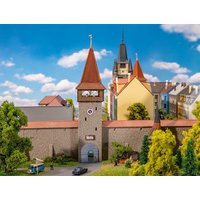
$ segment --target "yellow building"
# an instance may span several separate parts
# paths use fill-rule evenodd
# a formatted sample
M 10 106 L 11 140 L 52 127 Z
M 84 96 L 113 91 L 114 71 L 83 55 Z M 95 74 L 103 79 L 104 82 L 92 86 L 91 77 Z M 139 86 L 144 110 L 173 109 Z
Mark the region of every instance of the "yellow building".
M 128 58 L 126 48 L 124 41 L 121 41 L 124 43 L 120 44 L 118 58 L 116 62 L 115 60 L 113 71 L 113 78 L 112 82 L 109 87 L 108 103 L 109 107 L 108 111 L 109 113 L 109 118 L 113 120 L 128 120 L 128 110 L 127 112 L 128 107 L 134 103 L 142 103 L 146 108 L 149 114 L 150 119 L 154 119 L 154 97 L 151 92 L 151 87 L 150 83 L 147 83 L 137 58 L 136 59 L 133 69 L 132 70 L 131 62 Z M 123 77 L 122 72 L 126 65 L 126 73 L 123 72 Z M 126 64 L 124 67 L 124 62 Z

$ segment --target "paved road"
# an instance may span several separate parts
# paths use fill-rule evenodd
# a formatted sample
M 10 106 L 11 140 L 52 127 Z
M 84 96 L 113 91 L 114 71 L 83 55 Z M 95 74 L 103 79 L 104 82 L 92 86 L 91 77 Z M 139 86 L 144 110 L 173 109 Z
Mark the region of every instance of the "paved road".
M 80 176 L 87 176 L 91 174 L 93 172 L 97 170 L 101 167 L 102 164 L 100 163 L 80 163 L 79 165 L 72 167 L 54 167 L 54 170 L 50 170 L 50 169 L 48 166 L 45 171 L 48 172 L 40 175 L 43 176 L 74 176 L 72 175 L 72 171 L 75 167 L 79 166 L 88 168 L 88 172 Z

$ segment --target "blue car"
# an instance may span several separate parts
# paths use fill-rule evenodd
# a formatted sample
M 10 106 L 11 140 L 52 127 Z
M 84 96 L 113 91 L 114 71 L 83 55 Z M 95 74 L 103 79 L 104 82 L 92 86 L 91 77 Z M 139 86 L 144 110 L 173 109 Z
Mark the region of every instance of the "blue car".
M 33 174 L 40 173 L 38 172 L 43 172 L 45 168 L 44 163 L 39 163 L 41 164 L 32 164 L 29 166 L 28 173 Z

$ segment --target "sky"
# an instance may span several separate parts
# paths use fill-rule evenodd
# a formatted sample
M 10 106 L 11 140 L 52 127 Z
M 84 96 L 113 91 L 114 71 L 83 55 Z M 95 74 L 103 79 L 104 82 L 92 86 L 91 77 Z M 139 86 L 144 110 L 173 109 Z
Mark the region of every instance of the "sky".
M 64 98 L 73 98 L 77 107 L 75 88 L 81 78 L 90 43 L 89 36 L 91 33 L 93 38 L 92 43 L 103 84 L 107 87 L 112 77 L 112 69 L 114 61 L 117 57 L 119 48 L 122 38 L 122 32 L 124 32 L 125 44 L 126 42 L 128 56 L 134 65 L 136 54 L 138 54 L 138 58 L 144 74 L 148 81 L 166 81 L 187 82 L 191 84 L 200 85 L 200 25 L 178 25 L 174 24 L 162 25 L 133 25 L 129 24 L 115 25 L 77 25 L 0 25 L 0 104 L 5 100 L 14 102 L 18 106 L 24 106 L 37 105 L 42 98 L 47 95 L 60 95 Z

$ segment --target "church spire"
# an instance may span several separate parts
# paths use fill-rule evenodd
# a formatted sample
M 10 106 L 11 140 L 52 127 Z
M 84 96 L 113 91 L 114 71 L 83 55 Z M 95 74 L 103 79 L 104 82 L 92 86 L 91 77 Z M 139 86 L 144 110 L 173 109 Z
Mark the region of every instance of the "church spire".
M 141 68 L 139 62 L 138 58 L 138 54 L 136 52 L 136 59 L 133 70 L 133 76 L 135 77 L 142 82 L 146 82 L 146 78 L 144 76 Z

